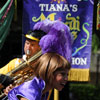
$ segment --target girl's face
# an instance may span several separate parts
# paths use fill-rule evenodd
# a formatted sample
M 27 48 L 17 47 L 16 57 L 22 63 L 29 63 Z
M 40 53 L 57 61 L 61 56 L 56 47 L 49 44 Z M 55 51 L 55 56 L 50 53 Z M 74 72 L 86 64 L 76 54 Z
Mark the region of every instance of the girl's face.
M 53 88 L 54 88 L 60 91 L 63 89 L 67 82 L 68 78 L 68 70 L 66 69 L 64 70 L 59 70 L 55 71 L 54 76 L 53 84 Z

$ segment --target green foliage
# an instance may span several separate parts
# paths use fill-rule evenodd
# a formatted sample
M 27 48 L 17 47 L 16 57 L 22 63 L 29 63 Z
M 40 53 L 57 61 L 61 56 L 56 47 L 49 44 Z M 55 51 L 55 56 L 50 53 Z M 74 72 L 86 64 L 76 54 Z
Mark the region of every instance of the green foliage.
M 74 99 L 73 100 L 100 100 L 100 86 L 97 87 L 93 85 L 89 84 L 70 84 L 70 92 L 74 95 Z M 76 98 L 77 99 L 75 99 L 75 98 Z
M 95 53 L 96 53 L 99 48 L 100 44 L 100 42 L 99 37 L 95 34 L 93 34 L 92 37 L 92 52 Z

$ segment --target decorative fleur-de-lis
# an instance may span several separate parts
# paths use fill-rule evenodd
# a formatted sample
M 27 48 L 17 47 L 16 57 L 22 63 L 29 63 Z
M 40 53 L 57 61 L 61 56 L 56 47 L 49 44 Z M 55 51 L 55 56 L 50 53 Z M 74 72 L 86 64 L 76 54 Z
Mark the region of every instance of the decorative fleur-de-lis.
M 51 3 L 55 2 L 59 3 L 58 4 L 62 1 L 66 2 L 66 0 L 52 0 Z

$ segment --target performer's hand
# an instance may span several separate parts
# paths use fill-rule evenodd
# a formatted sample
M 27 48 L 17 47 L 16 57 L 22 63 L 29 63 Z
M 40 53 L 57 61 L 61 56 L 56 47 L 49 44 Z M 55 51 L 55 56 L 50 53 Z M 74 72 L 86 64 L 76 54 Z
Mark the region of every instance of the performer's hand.
M 18 97 L 17 95 L 18 100 L 29 100 L 23 97 L 18 95 Z
M 11 84 L 10 85 L 5 88 L 7 89 L 4 89 L 4 94 L 7 95 L 8 95 L 8 92 L 15 87 Z
M 29 100 L 27 99 L 22 97 L 22 98 L 19 99 L 21 100 Z

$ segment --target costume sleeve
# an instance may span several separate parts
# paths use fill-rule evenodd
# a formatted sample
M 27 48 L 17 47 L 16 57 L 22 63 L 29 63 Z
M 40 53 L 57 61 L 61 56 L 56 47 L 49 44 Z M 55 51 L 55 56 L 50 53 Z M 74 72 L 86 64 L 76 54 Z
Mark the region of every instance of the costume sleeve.
M 32 90 L 25 88 L 23 88 L 25 89 L 19 88 L 22 89 L 21 91 L 17 88 L 15 88 L 11 90 L 8 94 L 8 100 L 18 100 L 18 96 L 20 96 L 27 99 L 28 100 L 41 100 L 41 97 L 38 93 L 38 91 L 35 91 L 31 89 Z
M 44 87 L 44 82 L 41 80 L 39 80 L 35 78 L 33 80 L 26 82 L 25 82 L 17 87 L 12 89 L 8 94 L 8 99 L 11 100 L 18 100 L 17 97 L 17 96 L 21 96 L 29 100 L 41 100 L 42 91 Z
M 16 89 L 12 89 L 10 92 L 10 94 L 8 94 L 8 100 L 18 100 L 17 95 L 16 97 L 17 92 Z
M 21 61 L 20 59 L 16 58 L 12 60 L 6 65 L 0 69 L 0 74 L 7 74 L 9 72 L 17 66 L 18 66 Z

